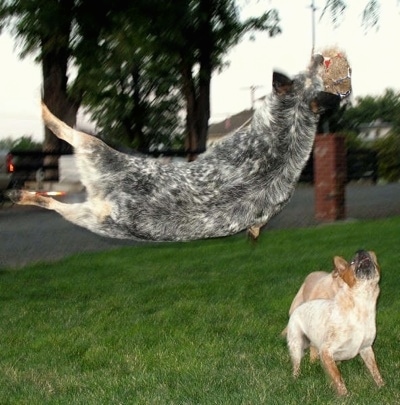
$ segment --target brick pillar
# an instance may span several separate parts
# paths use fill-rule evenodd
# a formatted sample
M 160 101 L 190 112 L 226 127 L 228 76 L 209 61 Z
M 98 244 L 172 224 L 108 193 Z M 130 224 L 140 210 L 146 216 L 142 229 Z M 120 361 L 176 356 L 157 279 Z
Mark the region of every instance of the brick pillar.
M 315 209 L 315 217 L 317 221 L 330 222 L 345 218 L 345 196 L 346 168 L 346 153 L 343 136 L 335 134 L 316 135 L 314 150 L 314 175 Z

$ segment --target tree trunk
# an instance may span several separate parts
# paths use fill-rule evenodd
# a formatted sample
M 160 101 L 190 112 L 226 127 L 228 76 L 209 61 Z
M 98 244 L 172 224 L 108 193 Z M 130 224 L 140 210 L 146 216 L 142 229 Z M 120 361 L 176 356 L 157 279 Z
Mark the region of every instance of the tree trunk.
M 52 112 L 59 118 L 70 126 L 74 127 L 76 123 L 76 116 L 80 104 L 80 100 L 72 100 L 68 95 L 67 89 L 68 79 L 67 70 L 70 57 L 70 41 L 74 14 L 75 0 L 64 0 L 54 1 L 52 3 L 54 15 L 55 23 L 47 27 L 41 27 L 41 55 L 43 82 L 43 101 Z M 57 152 L 64 153 L 71 152 L 71 146 L 57 138 L 51 131 L 45 128 L 45 135 L 43 147 L 43 151 Z M 45 165 L 51 165 L 58 166 L 58 157 L 49 155 L 45 160 Z M 58 178 L 58 169 L 54 170 L 45 171 L 45 179 L 54 179 Z
M 212 21 L 214 5 L 214 0 L 200 0 L 200 16 L 202 16 L 202 20 L 200 26 L 199 45 L 199 59 L 200 65 L 198 81 L 198 91 L 197 114 L 197 148 L 202 151 L 206 151 L 206 146 L 208 131 L 208 126 L 210 115 L 210 87 L 212 72 L 212 65 L 211 60 L 214 48 L 213 31 Z
M 200 66 L 198 90 L 198 99 L 196 105 L 196 118 L 195 122 L 196 124 L 197 150 L 203 153 L 206 149 L 208 131 L 208 127 L 210 115 L 210 93 L 211 69 L 208 54 L 204 58 L 200 57 L 201 61 Z
M 76 117 L 79 106 L 80 105 L 69 100 L 66 90 L 67 78 L 66 71 L 68 59 L 63 57 L 57 57 L 57 55 L 49 54 L 43 57 L 42 65 L 43 71 L 43 101 L 55 115 L 70 126 L 74 127 L 76 123 Z M 43 152 L 51 152 L 68 153 L 72 151 L 72 147 L 70 145 L 56 137 L 48 128 L 45 128 L 45 137 L 43 147 Z M 47 155 L 44 160 L 44 165 L 52 167 L 45 170 L 45 180 L 58 180 L 58 162 L 59 156 L 53 155 Z
M 198 77 L 195 79 L 192 72 L 193 68 L 193 63 L 183 58 L 183 85 L 184 93 L 187 105 L 187 132 L 186 147 L 189 152 L 188 160 L 194 160 L 198 154 L 206 151 L 206 146 L 210 113 L 210 87 L 212 68 L 211 58 L 213 51 L 212 28 L 212 18 L 213 0 L 201 0 L 199 14 L 202 18 L 199 27 L 199 31 L 197 36 L 200 40 L 197 44 L 200 56 Z
M 63 121 L 73 128 L 76 124 L 76 120 L 77 112 L 81 101 L 73 101 L 68 97 L 67 90 L 67 84 L 68 78 L 67 74 L 68 56 L 67 52 L 57 51 L 59 52 L 51 52 L 43 56 L 42 62 L 43 84 L 43 101 L 54 114 Z M 43 152 L 51 152 L 68 153 L 72 151 L 72 147 L 70 145 L 56 137 L 48 128 L 45 128 L 45 136 L 43 146 Z M 53 169 L 45 170 L 45 180 L 58 180 L 58 170 L 55 166 Z M 58 166 L 58 156 L 49 155 L 45 158 L 44 165 Z
M 197 122 L 197 106 L 196 89 L 195 87 L 190 63 L 185 63 L 184 61 L 182 70 L 183 86 L 183 91 L 186 101 L 186 125 L 187 135 L 185 141 L 185 148 L 188 154 L 187 157 L 188 161 L 192 161 L 196 159 L 197 155 L 198 145 Z

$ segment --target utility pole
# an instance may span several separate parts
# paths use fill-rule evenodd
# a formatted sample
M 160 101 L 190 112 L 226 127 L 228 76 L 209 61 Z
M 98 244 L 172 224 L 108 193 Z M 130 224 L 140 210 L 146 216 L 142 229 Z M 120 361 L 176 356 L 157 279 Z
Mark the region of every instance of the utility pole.
M 244 90 L 250 90 L 251 102 L 251 109 L 254 110 L 255 102 L 255 91 L 259 88 L 264 87 L 262 86 L 256 85 L 252 85 L 247 87 L 241 88 Z
M 315 13 L 317 9 L 315 5 L 315 0 L 311 0 L 311 4 L 310 6 L 312 14 L 312 43 L 311 56 L 313 56 L 315 51 L 316 30 L 315 25 Z

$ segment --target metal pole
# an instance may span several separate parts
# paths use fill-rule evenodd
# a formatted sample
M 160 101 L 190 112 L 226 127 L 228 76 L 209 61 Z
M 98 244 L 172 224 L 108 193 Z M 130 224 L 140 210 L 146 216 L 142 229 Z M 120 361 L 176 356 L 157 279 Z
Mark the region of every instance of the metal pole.
M 315 48 L 315 39 L 316 35 L 315 22 L 315 10 L 316 12 L 315 2 L 316 1 L 312 0 L 310 6 L 312 14 L 312 43 L 311 56 L 315 55 L 314 54 Z

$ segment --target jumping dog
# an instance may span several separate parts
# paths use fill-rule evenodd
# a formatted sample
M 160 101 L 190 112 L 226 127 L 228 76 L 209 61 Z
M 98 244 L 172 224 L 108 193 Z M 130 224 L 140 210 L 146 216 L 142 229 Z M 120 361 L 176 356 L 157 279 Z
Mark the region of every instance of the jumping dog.
M 324 86 L 319 73 L 323 65 L 323 56 L 316 55 L 306 70 L 291 79 L 279 73 L 273 73 L 273 90 L 260 110 L 255 112 L 251 125 L 248 129 L 228 137 L 193 162 L 180 165 L 162 163 L 155 159 L 127 155 L 116 151 L 97 138 L 71 128 L 57 118 L 43 104 L 42 114 L 45 125 L 57 136 L 73 146 L 82 183 L 86 187 L 87 199 L 84 203 L 68 204 L 23 190 L 13 190 L 8 193 L 9 198 L 16 203 L 26 205 L 35 205 L 58 212 L 67 220 L 103 236 L 114 238 L 157 241 L 182 241 L 231 235 L 248 228 L 256 238 L 260 228 L 286 205 L 292 194 L 302 170 L 310 155 L 320 114 L 338 104 L 341 97 L 324 91 Z

